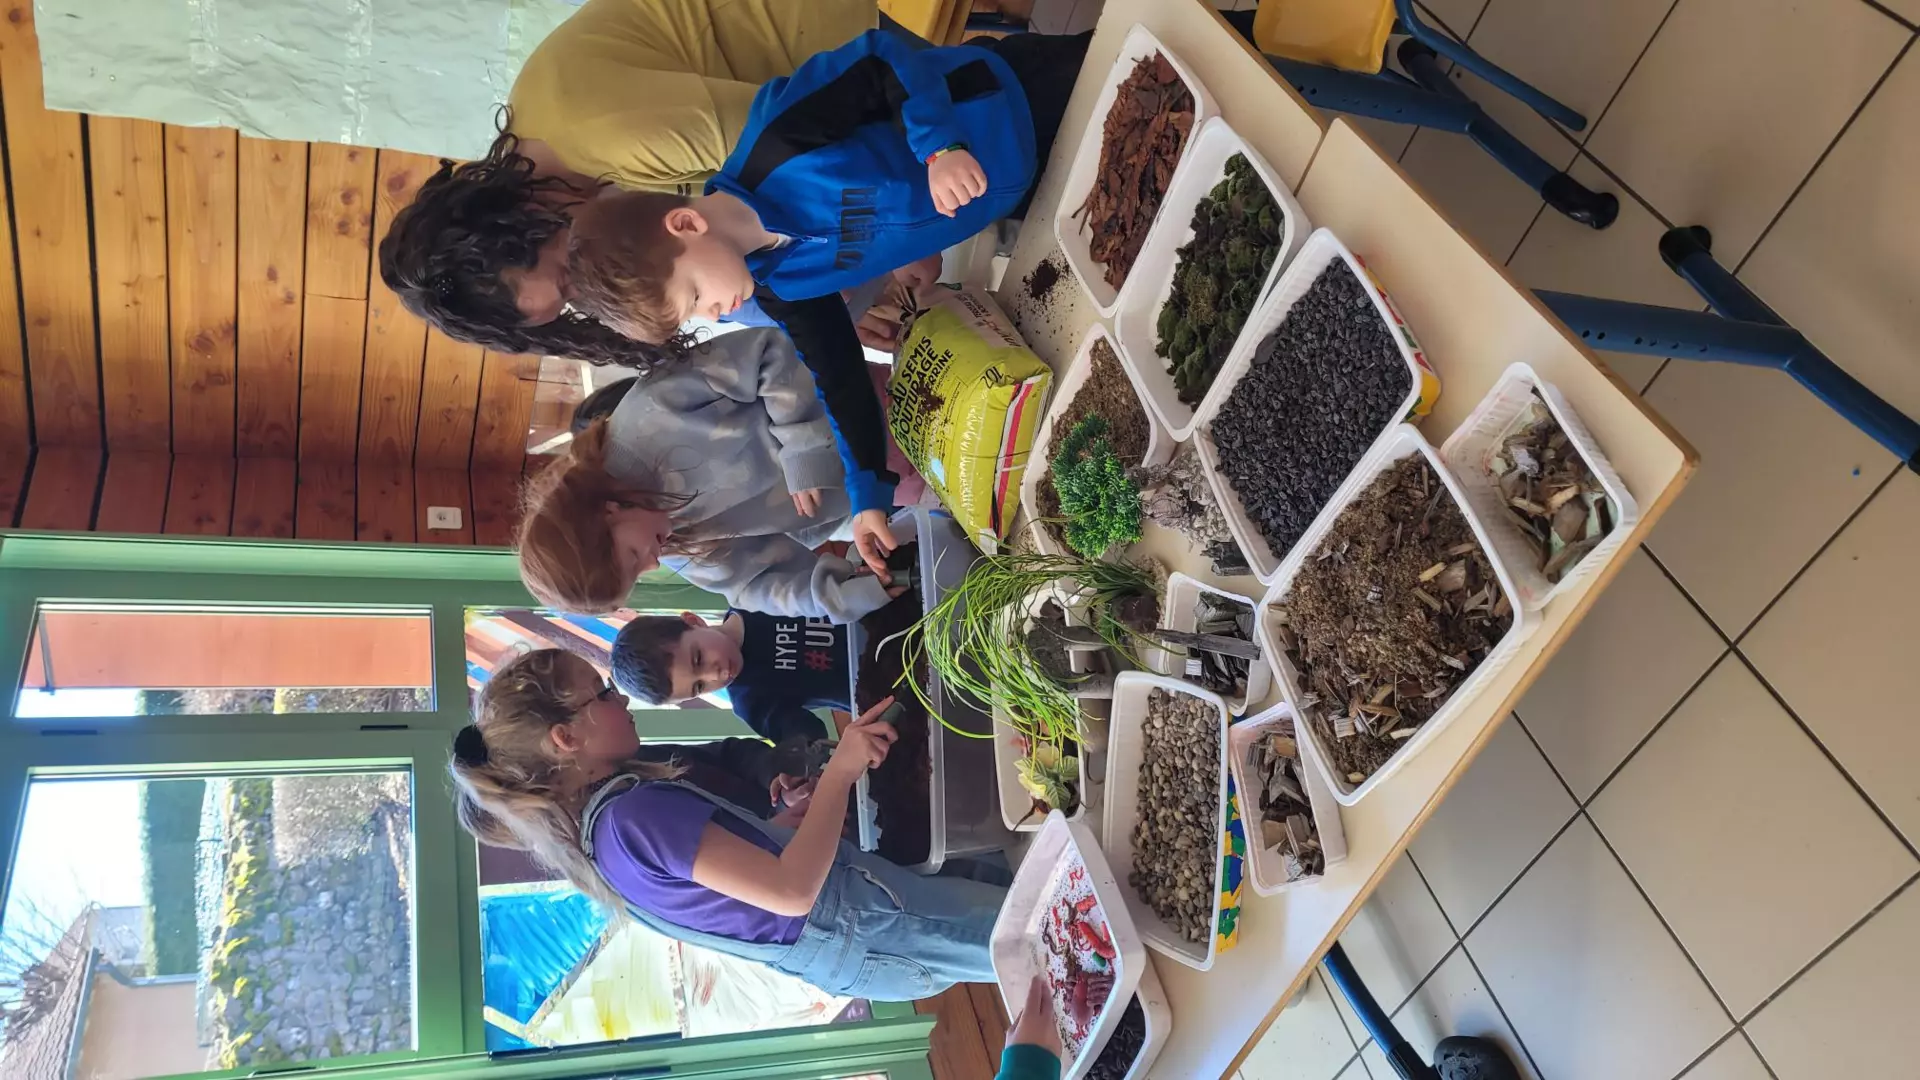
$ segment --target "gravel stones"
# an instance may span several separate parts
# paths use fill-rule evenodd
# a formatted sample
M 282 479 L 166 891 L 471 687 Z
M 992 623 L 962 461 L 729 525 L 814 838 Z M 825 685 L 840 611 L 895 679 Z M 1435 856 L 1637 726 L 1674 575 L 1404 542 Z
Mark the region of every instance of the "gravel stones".
M 1445 703 L 1512 627 L 1512 609 L 1470 525 L 1425 457 L 1415 454 L 1388 468 L 1341 513 L 1312 557 L 1308 557 L 1275 609 L 1277 635 L 1298 673 L 1299 707 L 1328 755 L 1334 774 L 1355 786 L 1386 764 Z
M 1209 426 L 1222 472 L 1277 558 L 1284 558 L 1382 431 L 1398 418 L 1412 387 L 1411 376 L 1392 333 L 1375 308 L 1366 287 L 1343 262 L 1329 265 L 1260 348 Z
M 1103 139 L 1098 167 L 1086 200 L 1072 214 L 1090 229 L 1089 255 L 1104 268 L 1103 280 L 1116 290 L 1124 284 L 1152 225 L 1194 121 L 1195 105 L 1192 94 L 1163 53 L 1141 59 L 1121 85 L 1103 124 Z
M 1087 1080 L 1124 1080 L 1143 1048 L 1147 1034 L 1145 1012 L 1137 993 L 1129 1001 L 1120 1019 L 1111 1032 L 1108 1041 L 1086 1073 Z
M 1181 939 L 1200 945 L 1210 940 L 1220 861 L 1219 806 L 1221 776 L 1219 766 L 1220 723 L 1217 708 L 1201 698 L 1156 688 L 1150 694 L 1142 723 L 1143 753 L 1138 782 L 1138 815 L 1132 834 L 1134 863 L 1127 884 Z

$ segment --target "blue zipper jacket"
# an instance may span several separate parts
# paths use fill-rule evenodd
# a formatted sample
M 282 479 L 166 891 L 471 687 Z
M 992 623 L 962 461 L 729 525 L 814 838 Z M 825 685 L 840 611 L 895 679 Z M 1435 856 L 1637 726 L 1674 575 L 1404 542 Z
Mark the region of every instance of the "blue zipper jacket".
M 765 227 L 791 241 L 748 256 L 762 310 L 789 333 L 827 405 L 847 468 L 847 488 L 854 512 L 891 506 L 894 477 L 885 469 L 886 424 L 865 372 L 863 352 L 837 292 L 964 241 L 1018 206 L 1031 184 L 1036 170 L 1034 131 L 1025 93 L 1008 65 L 992 52 L 973 46 L 915 49 L 885 31 L 874 31 L 806 60 L 791 76 L 772 80 L 757 95 L 736 149 L 705 190 L 727 192 L 754 208 Z M 964 144 L 987 175 L 987 192 L 947 218 L 934 209 L 925 161 L 939 150 Z

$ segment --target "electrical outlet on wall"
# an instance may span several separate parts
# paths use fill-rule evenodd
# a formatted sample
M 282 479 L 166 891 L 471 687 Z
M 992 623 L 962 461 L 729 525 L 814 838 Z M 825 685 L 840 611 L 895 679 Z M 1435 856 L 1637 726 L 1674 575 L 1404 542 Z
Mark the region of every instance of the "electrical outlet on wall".
M 458 530 L 462 528 L 462 511 L 459 507 L 430 506 L 427 511 L 427 526 L 429 530 Z

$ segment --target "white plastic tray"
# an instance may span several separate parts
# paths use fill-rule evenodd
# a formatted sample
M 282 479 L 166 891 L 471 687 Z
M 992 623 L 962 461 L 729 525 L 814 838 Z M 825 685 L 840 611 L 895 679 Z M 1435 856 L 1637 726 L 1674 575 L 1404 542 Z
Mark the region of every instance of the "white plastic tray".
M 1192 94 L 1194 105 L 1193 127 L 1181 152 L 1182 160 L 1191 150 L 1195 133 L 1205 121 L 1219 112 L 1215 100 L 1187 65 L 1142 25 L 1134 24 L 1127 33 L 1114 64 L 1105 79 L 1063 185 L 1062 197 L 1053 219 L 1053 232 L 1073 273 L 1102 320 L 1111 319 L 1118 305 L 1118 291 L 1104 282 L 1104 268 L 1091 258 L 1088 228 L 1074 213 L 1085 201 L 1098 172 L 1105 121 L 1118 95 L 1119 87 L 1131 73 L 1138 61 L 1157 52 L 1165 56 Z M 1157 213 L 1152 227 L 1157 229 L 1167 215 Z
M 1256 716 L 1232 725 L 1229 731 L 1230 769 L 1242 799 L 1241 811 L 1247 834 L 1248 879 L 1257 895 L 1268 896 L 1314 881 L 1323 875 L 1310 875 L 1290 882 L 1285 878 L 1284 861 L 1277 850 L 1266 848 L 1262 835 L 1258 785 L 1250 783 L 1253 776 L 1248 758 L 1255 742 L 1268 730 L 1282 724 L 1293 729 L 1303 760 L 1303 780 L 1326 864 L 1330 867 L 1346 859 L 1347 849 L 1338 803 L 1327 781 L 1327 767 L 1318 757 L 1314 743 L 1299 733 L 1292 708 L 1283 702 Z
M 1175 442 L 1185 441 L 1191 434 L 1199 409 L 1181 402 L 1166 361 L 1156 354 L 1158 318 L 1170 295 L 1179 258 L 1178 249 L 1193 239 L 1192 219 L 1199 204 L 1224 177 L 1228 163 L 1235 156 L 1245 156 L 1272 195 L 1283 216 L 1279 250 L 1260 287 L 1242 336 L 1250 329 L 1253 315 L 1309 232 L 1306 216 L 1293 196 L 1268 163 L 1222 118 L 1214 117 L 1201 126 L 1193 136 L 1160 209 L 1165 225 L 1152 230 L 1119 297 L 1114 331 L 1123 347 L 1122 357 L 1139 390 Z M 1222 382 L 1217 376 L 1201 404 Z
M 1522 642 L 1538 627 L 1536 616 L 1518 603 L 1509 569 L 1457 480 L 1416 427 L 1399 425 L 1368 455 L 1310 527 L 1281 568 L 1259 609 L 1256 627 L 1280 681 L 1283 698 L 1301 720 L 1295 726 L 1305 742 L 1310 743 L 1338 802 L 1351 807 L 1382 783 L 1426 745 L 1471 702 L 1475 695 L 1512 660 Z M 1444 706 L 1415 731 L 1385 764 L 1356 786 L 1333 767 L 1333 759 L 1299 704 L 1301 692 L 1298 674 L 1274 630 L 1271 611 L 1282 604 L 1296 574 L 1313 554 L 1347 505 L 1392 464 L 1416 454 L 1425 456 L 1467 521 L 1488 558 L 1500 587 L 1510 599 L 1513 620 L 1508 632 L 1458 687 Z
M 1145 399 L 1118 344 L 1101 323 L 1095 322 L 1089 328 L 1064 374 L 1056 381 L 1047 410 L 1034 437 L 1020 488 L 1020 500 L 1036 546 L 1043 553 L 1052 555 L 1063 554 L 1062 545 L 1056 543 L 1050 531 L 1041 525 L 1038 507 L 1038 486 L 1041 478 L 1050 471 L 1051 433 L 1056 421 L 1066 410 L 1090 376 L 1093 345 L 1104 340 L 1113 351 L 1123 373 L 1129 373 L 1129 385 L 1149 424 L 1148 448 L 1139 464 L 1146 466 L 1162 464 L 1171 457 L 1177 440 L 1170 435 L 1155 411 Z
M 1159 689 L 1185 694 L 1213 705 L 1220 725 L 1214 837 L 1224 837 L 1228 822 L 1227 711 L 1219 696 L 1189 683 L 1146 672 L 1121 673 L 1116 683 L 1107 767 L 1106 800 L 1103 818 L 1103 850 L 1126 897 L 1142 939 L 1152 948 L 1189 967 L 1204 971 L 1212 968 L 1216 954 L 1224 862 L 1217 847 L 1210 853 L 1212 909 L 1206 943 L 1190 943 L 1179 936 L 1126 884 L 1135 860 L 1132 842 L 1133 827 L 1139 815 L 1138 777 L 1144 753 L 1142 733 L 1146 707 L 1152 690 Z
M 1046 905 L 1062 877 L 1076 866 L 1084 866 L 1091 889 L 1105 918 L 1116 955 L 1112 962 L 1113 985 L 1109 997 L 1072 1061 L 1062 1063 L 1061 1080 L 1077 1080 L 1089 1070 L 1151 967 L 1120 887 L 1087 826 L 1069 821 L 1057 810 L 1048 814 L 1014 877 L 990 936 L 990 955 L 1001 996 L 1010 1017 L 1022 1011 L 1030 982 L 1041 970 L 1037 960 Z
M 1562 393 L 1522 361 L 1511 364 L 1486 397 L 1444 443 L 1440 454 L 1455 474 L 1478 515 L 1490 525 L 1489 536 L 1506 561 L 1519 595 L 1515 602 L 1535 611 L 1544 608 L 1554 596 L 1599 573 L 1626 541 L 1641 515 L 1634 498 Z M 1535 389 L 1612 502 L 1616 519 L 1612 531 L 1556 583 L 1548 581 L 1536 563 L 1531 542 L 1512 524 L 1489 463 L 1511 428 L 1525 411 Z
M 1440 383 L 1413 336 L 1363 262 L 1344 246 L 1329 229 L 1314 230 L 1250 320 L 1195 418 L 1193 434 L 1203 469 L 1231 531 L 1261 584 L 1272 585 L 1288 552 L 1274 551 L 1223 474 L 1210 428 L 1220 409 L 1251 366 L 1260 345 L 1280 326 L 1290 311 L 1328 267 L 1343 261 L 1364 286 L 1381 318 L 1391 330 L 1408 369 L 1411 383 L 1405 401 L 1368 450 L 1378 447 L 1396 423 L 1427 413 L 1440 395 Z
M 1254 611 L 1257 625 L 1258 615 L 1255 599 L 1212 586 L 1181 572 L 1170 574 L 1162 606 L 1159 628 L 1183 632 L 1193 632 L 1197 622 L 1197 606 L 1201 593 L 1208 593 L 1245 604 Z M 1259 701 L 1266 697 L 1271 687 L 1271 670 L 1269 662 L 1264 658 L 1249 665 L 1247 692 L 1239 696 L 1222 696 L 1230 715 L 1238 716 L 1244 713 L 1250 701 Z M 1145 650 L 1147 666 L 1160 673 L 1178 678 L 1184 677 L 1183 657 L 1157 647 Z

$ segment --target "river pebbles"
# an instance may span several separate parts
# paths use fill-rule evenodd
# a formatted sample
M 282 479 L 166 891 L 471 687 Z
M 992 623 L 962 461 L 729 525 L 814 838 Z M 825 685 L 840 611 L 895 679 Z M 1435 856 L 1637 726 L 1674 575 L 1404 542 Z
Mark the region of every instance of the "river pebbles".
M 1220 722 L 1217 707 L 1202 699 L 1155 688 L 1150 695 L 1142 723 L 1143 755 L 1139 778 L 1138 817 L 1133 830 L 1134 865 L 1127 884 L 1184 940 L 1199 944 L 1209 941 L 1217 888 L 1216 875 L 1221 857 L 1218 812 L 1220 793 Z
M 1390 328 L 1385 324 L 1363 285 L 1344 263 L 1335 262 L 1322 273 L 1258 349 L 1247 371 L 1234 387 L 1209 427 L 1222 471 L 1277 559 L 1286 555 L 1382 431 L 1397 419 L 1411 388 L 1411 376 Z

